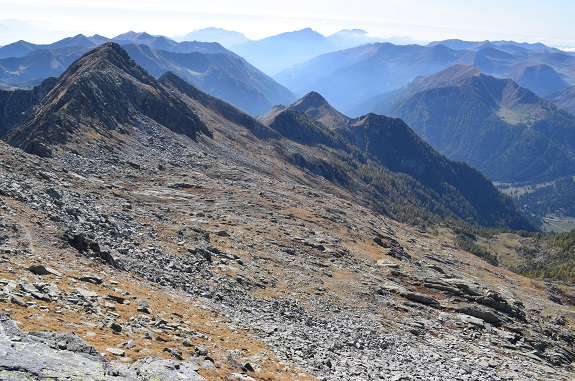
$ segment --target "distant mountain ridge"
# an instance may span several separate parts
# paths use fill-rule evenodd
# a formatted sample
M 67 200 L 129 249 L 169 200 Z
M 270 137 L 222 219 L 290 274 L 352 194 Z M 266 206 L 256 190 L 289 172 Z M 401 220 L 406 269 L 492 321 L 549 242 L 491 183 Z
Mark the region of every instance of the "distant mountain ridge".
M 232 50 L 249 61 L 269 75 L 273 75 L 286 68 L 308 60 L 320 54 L 325 53 L 334 49 L 326 37 L 314 31 L 310 28 L 306 28 L 298 31 L 284 33 L 255 41 L 249 41 L 239 45 L 232 47 Z
M 440 45 L 430 48 L 414 45 L 397 46 L 390 43 L 374 43 L 322 55 L 302 64 L 297 65 L 276 75 L 274 79 L 299 94 L 316 91 L 324 95 L 333 106 L 346 112 L 358 104 L 380 94 L 402 86 L 410 80 L 421 74 L 431 73 L 441 69 L 460 58 L 463 54 Z
M 254 87 L 243 79 L 233 97 L 224 96 L 225 90 L 213 91 L 213 87 L 203 87 L 207 91 L 224 98 L 254 115 L 260 115 L 273 105 L 293 102 L 297 97 L 312 91 L 319 91 L 337 108 L 349 113 L 354 107 L 376 96 L 399 88 L 421 75 L 427 75 L 457 64 L 469 65 L 487 74 L 500 78 L 511 78 L 541 96 L 549 96 L 575 84 L 575 56 L 541 44 L 529 44 L 510 41 L 473 41 L 450 40 L 431 43 L 426 46 L 384 43 L 360 29 L 342 30 L 327 37 L 307 27 L 298 31 L 284 33 L 259 40 L 235 44 L 233 48 L 239 54 L 233 53 L 217 43 L 186 41 L 178 42 L 163 36 L 155 36 L 142 32 L 128 32 L 110 39 L 96 35 L 89 37 L 81 35 L 67 38 L 52 44 L 36 45 L 21 41 L 0 48 L 0 88 L 31 88 L 49 76 L 56 76 L 74 60 L 91 48 L 106 41 L 114 41 L 124 45 L 146 45 L 155 50 L 174 53 L 226 54 L 241 61 L 245 58 L 253 65 L 250 71 L 257 72 L 261 69 L 268 74 L 274 74 L 274 79 L 296 94 L 287 99 L 285 89 L 273 94 L 271 80 L 254 80 L 258 85 Z M 215 28 L 204 30 L 206 34 L 238 36 L 231 32 Z M 189 80 L 193 74 L 180 62 L 179 69 L 173 67 L 167 70 L 178 71 Z M 259 97 L 259 105 L 253 109 L 245 105 L 253 103 Z M 193 81 L 196 85 L 205 86 L 204 79 Z M 217 68 L 224 71 L 224 76 L 231 75 L 226 68 Z M 236 72 L 243 71 L 234 64 Z M 28 57 L 35 52 L 40 55 Z M 260 79 L 266 75 L 259 73 Z M 246 98 L 244 103 L 237 101 Z
M 290 67 L 313 58 L 321 54 L 360 45 L 381 41 L 380 38 L 370 36 L 362 29 L 342 30 L 326 37 L 310 28 L 306 28 L 298 31 L 288 32 L 254 41 L 250 41 L 231 47 L 232 50 L 240 55 L 269 75 L 273 76 Z
M 196 42 L 177 42 L 162 36 L 153 36 L 146 33 L 127 32 L 112 39 L 126 48 L 136 61 L 157 77 L 168 71 L 174 72 L 208 92 L 238 106 L 253 115 L 264 114 L 272 105 L 292 102 L 296 98 L 289 90 L 277 83 L 240 57 L 216 43 Z M 92 48 L 103 42 L 106 38 L 99 36 L 86 37 L 79 35 L 47 45 L 39 45 L 18 43 L 0 48 L 0 53 L 13 54 L 20 52 L 23 56 L 0 59 L 0 83 L 4 82 L 4 88 L 29 88 L 47 77 L 60 75 L 71 63 Z
M 457 64 L 471 66 L 487 74 L 500 78 L 514 79 L 541 96 L 547 96 L 575 83 L 575 57 L 565 52 L 539 44 L 529 45 L 504 41 L 500 43 L 453 41 L 448 40 L 445 44 L 438 42 L 427 46 L 413 45 L 395 45 L 388 43 L 375 43 L 324 54 L 274 75 L 274 79 L 296 93 L 302 95 L 314 90 L 322 94 L 337 108 L 349 113 L 357 105 L 374 97 L 400 88 L 417 77 L 431 74 Z
M 225 30 L 224 28 L 205 28 L 194 31 L 181 36 L 174 37 L 174 40 L 181 42 L 186 41 L 216 42 L 229 49 L 231 47 L 246 42 L 251 41 L 243 34 L 238 32 Z
M 468 66 L 457 65 L 429 76 L 416 79 L 401 89 L 367 103 L 355 112 L 371 111 L 402 118 L 434 147 L 453 159 L 462 160 L 475 166 L 495 181 L 510 182 L 543 181 L 566 175 L 575 171 L 575 119 L 560 108 L 540 97 L 511 80 L 497 79 Z
M 541 43 L 520 43 L 513 41 L 500 40 L 494 41 L 485 40 L 483 41 L 468 41 L 457 39 L 447 39 L 449 40 L 434 41 L 429 43 L 428 46 L 443 45 L 455 50 L 478 50 L 487 47 L 519 47 L 519 48 L 536 50 L 547 49 L 559 52 L 561 51 L 559 49 L 551 48 Z

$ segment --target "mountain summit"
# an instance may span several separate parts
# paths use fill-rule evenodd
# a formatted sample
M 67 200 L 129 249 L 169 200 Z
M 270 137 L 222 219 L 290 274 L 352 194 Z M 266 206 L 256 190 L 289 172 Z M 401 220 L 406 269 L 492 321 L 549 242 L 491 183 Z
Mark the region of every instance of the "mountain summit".
M 294 103 L 290 108 L 294 110 L 303 112 L 320 122 L 326 126 L 332 128 L 342 127 L 349 121 L 348 117 L 344 115 L 329 104 L 325 98 L 316 92 L 311 92 L 306 95 Z
M 41 102 L 37 112 L 32 119 L 9 134 L 6 139 L 10 144 L 41 156 L 50 156 L 52 152 L 50 146 L 57 144 L 64 144 L 71 139 L 85 141 L 91 136 L 109 136 L 113 131 L 125 133 L 134 128 L 145 128 L 151 124 L 162 125 L 178 133 L 186 135 L 194 139 L 200 133 L 209 134 L 208 130 L 195 114 L 181 101 L 144 70 L 116 43 L 106 43 L 86 54 L 69 67 L 62 75 L 56 85 Z

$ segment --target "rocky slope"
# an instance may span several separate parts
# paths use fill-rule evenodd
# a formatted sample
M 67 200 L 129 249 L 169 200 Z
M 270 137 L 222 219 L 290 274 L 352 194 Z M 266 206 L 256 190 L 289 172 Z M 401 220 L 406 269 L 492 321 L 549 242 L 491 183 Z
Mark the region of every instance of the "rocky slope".
M 573 289 L 528 279 L 488 264 L 454 247 L 451 229 L 438 225 L 425 232 L 396 222 L 377 213 L 346 188 L 285 161 L 285 152 L 307 149 L 296 142 L 278 138 L 278 133 L 221 101 L 213 99 L 170 74 L 156 82 L 131 63 L 116 47 L 108 44 L 75 67 L 91 67 L 90 71 L 70 71 L 42 102 L 47 113 L 57 109 L 73 128 L 64 130 L 65 141 L 49 140 L 50 157 L 34 156 L 0 141 L 0 312 L 11 315 L 0 317 L 0 376 L 6 379 L 112 379 L 305 380 L 447 380 L 570 380 L 575 353 Z M 79 85 L 96 77 L 117 81 L 125 92 L 125 104 L 99 104 L 114 92 L 98 99 Z M 16 130 L 14 137 L 26 130 L 35 132 L 29 139 L 46 139 L 58 126 L 39 119 Z M 152 113 L 145 105 L 161 100 L 176 115 L 184 115 L 181 125 Z M 91 112 L 106 111 L 106 117 Z M 83 367 L 66 367 L 72 362 Z

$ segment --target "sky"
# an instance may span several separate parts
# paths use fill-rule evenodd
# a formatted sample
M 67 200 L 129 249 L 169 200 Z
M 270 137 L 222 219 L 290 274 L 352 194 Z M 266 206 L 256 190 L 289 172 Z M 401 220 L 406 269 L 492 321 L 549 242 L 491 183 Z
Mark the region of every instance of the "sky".
M 453 38 L 476 41 L 491 40 L 512 40 L 520 42 L 542 42 L 548 45 L 563 48 L 575 48 L 575 0 L 548 0 L 544 1 L 526 0 L 353 0 L 349 1 L 333 0 L 201 0 L 107 0 L 97 1 L 75 0 L 0 0 L 0 46 L 22 39 L 34 43 L 49 43 L 65 37 L 81 33 L 87 35 L 99 34 L 110 38 L 128 31 L 145 32 L 173 37 L 206 27 L 217 27 L 244 33 L 249 39 L 258 39 L 277 34 L 309 27 L 325 35 L 344 29 L 358 28 L 383 39 L 399 37 L 422 43 Z

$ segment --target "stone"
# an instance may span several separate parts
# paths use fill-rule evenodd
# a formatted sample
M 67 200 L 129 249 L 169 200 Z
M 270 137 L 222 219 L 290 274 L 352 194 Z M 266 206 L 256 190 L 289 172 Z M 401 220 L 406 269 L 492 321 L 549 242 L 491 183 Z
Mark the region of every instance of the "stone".
M 122 326 L 119 324 L 115 322 L 113 322 L 110 326 L 114 333 L 118 334 L 122 332 Z
M 124 304 L 124 303 L 126 300 L 126 298 L 121 296 L 108 294 L 105 298 L 110 300 L 119 304 Z
M 103 283 L 103 279 L 99 276 L 97 275 L 92 274 L 88 275 L 85 275 L 77 279 L 84 282 L 91 283 L 97 285 L 99 285 Z
M 15 296 L 11 296 L 10 299 L 11 302 L 22 307 L 28 307 L 27 303 L 21 299 Z
M 125 351 L 121 349 L 117 348 L 106 348 L 106 351 L 114 355 L 119 356 L 125 356 Z
M 414 292 L 405 292 L 401 294 L 401 295 L 407 299 L 415 302 L 427 305 L 434 307 L 440 307 L 440 304 L 437 299 L 430 295 L 423 294 Z
M 69 379 L 88 380 L 104 380 L 106 372 L 105 360 L 98 353 L 99 357 L 72 350 L 70 343 L 66 341 L 66 350 L 58 349 L 57 343 L 63 344 L 59 341 L 48 340 L 53 343 L 53 348 L 40 340 L 33 340 L 26 334 L 11 328 L 11 320 L 4 315 L 0 315 L 0 373 L 0 379 L 5 380 Z M 117 381 L 125 381 L 120 379 Z
M 485 326 L 485 322 L 481 319 L 476 317 L 463 314 L 462 314 L 458 316 L 461 321 L 465 323 L 471 324 L 479 327 L 483 327 Z
M 456 312 L 459 312 L 473 317 L 478 318 L 486 322 L 497 326 L 502 324 L 502 318 L 495 313 L 487 309 L 480 306 L 474 305 L 467 305 L 460 307 L 456 308 Z
M 400 267 L 399 263 L 391 262 L 389 260 L 383 259 L 378 259 L 376 263 L 378 266 L 383 267 L 395 269 L 399 269 Z
M 25 335 L 16 324 L 10 317 L 9 315 L 5 314 L 0 314 L 0 338 L 11 339 L 17 338 L 20 340 Z
M 35 265 L 29 267 L 28 270 L 35 274 L 40 275 L 48 275 L 51 273 L 42 265 Z
M 128 341 L 121 344 L 119 345 L 121 346 L 128 349 L 132 349 L 136 346 L 135 341 L 131 339 L 131 340 Z
M 427 288 L 431 288 L 446 292 L 450 294 L 457 295 L 462 295 L 462 293 L 460 289 L 442 280 L 426 280 L 423 285 Z
M 197 355 L 200 356 L 207 356 L 209 352 L 207 348 L 203 345 L 199 345 L 201 346 L 197 346 L 194 348 Z
M 29 294 L 36 293 L 40 290 L 33 285 L 28 283 L 23 282 L 19 284 L 22 290 L 23 291 Z
M 167 353 L 172 357 L 173 357 L 177 360 L 183 360 L 183 357 L 182 352 L 174 348 L 172 348 L 166 347 L 162 350 Z
M 75 288 L 73 291 L 78 294 L 83 298 L 87 300 L 93 299 L 98 297 L 98 293 L 94 291 L 88 290 L 81 288 Z
M 243 365 L 242 369 L 247 372 L 255 372 L 255 370 L 252 365 L 248 362 Z
M 179 362 L 152 357 L 149 357 L 138 361 L 130 367 L 138 371 L 138 379 L 147 380 L 193 381 L 207 381 L 206 379 L 197 373 L 198 367 L 195 363 L 187 362 Z
M 256 381 L 254 378 L 244 374 L 240 373 L 230 373 L 229 376 L 231 380 L 250 381 Z
M 152 311 L 147 301 L 143 300 L 137 300 L 136 303 L 137 307 L 138 305 L 137 311 L 140 312 L 148 314 L 152 314 Z

